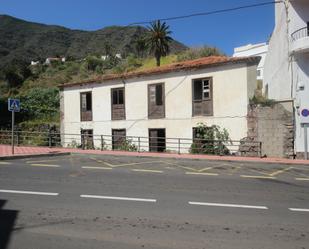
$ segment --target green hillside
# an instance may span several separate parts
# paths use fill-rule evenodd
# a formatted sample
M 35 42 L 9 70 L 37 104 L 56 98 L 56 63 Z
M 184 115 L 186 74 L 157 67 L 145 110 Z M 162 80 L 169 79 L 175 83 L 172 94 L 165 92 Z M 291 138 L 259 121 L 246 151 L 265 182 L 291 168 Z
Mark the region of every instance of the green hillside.
M 48 57 L 63 56 L 77 59 L 81 59 L 90 54 L 104 55 L 106 50 L 106 46 L 110 46 L 115 53 L 119 53 L 124 57 L 130 53 L 136 53 L 135 45 L 135 41 L 144 35 L 146 31 L 145 27 L 137 26 L 124 27 L 116 26 L 107 27 L 96 31 L 89 31 L 73 30 L 58 26 L 40 24 L 29 22 L 5 15 L 0 15 L 0 69 L 14 60 L 18 59 L 30 63 L 31 60 L 44 60 Z M 186 46 L 174 40 L 171 44 L 171 54 L 186 49 Z

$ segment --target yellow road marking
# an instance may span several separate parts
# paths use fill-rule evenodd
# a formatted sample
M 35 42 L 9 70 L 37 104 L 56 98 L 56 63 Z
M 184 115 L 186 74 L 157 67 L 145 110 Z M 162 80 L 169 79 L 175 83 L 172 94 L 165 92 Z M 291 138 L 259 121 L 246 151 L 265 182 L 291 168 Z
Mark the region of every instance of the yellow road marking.
M 212 176 L 216 176 L 219 174 L 215 173 L 207 173 L 193 172 L 187 172 L 184 174 L 189 175 L 203 175 Z
M 49 160 L 45 160 L 31 161 L 27 161 L 25 162 L 31 164 L 32 163 L 36 163 L 47 162 L 58 161 L 58 159 L 53 159 Z
M 178 167 L 181 168 L 188 170 L 194 171 L 198 171 L 197 170 L 193 168 L 180 165 L 173 163 L 162 161 L 164 163 L 169 165 L 173 165 Z
M 276 179 L 276 177 L 268 176 L 260 176 L 246 175 L 241 175 L 241 177 L 246 178 L 250 178 L 265 179 Z
M 112 170 L 112 168 L 104 167 L 100 167 L 86 166 L 81 167 L 84 169 L 101 169 L 108 170 Z
M 140 169 L 130 169 L 133 171 L 138 172 L 142 172 L 157 173 L 163 173 L 163 171 L 156 170 L 152 170 Z
M 309 178 L 295 178 L 295 180 L 300 181 L 309 181 Z
M 44 164 L 31 164 L 31 166 L 40 167 L 61 167 L 58 165 Z
M 12 163 L 8 162 L 4 162 L 0 161 L 0 165 L 10 165 Z
M 204 168 L 196 171 L 200 172 L 203 172 L 214 168 L 215 167 L 208 167 Z
M 276 171 L 270 174 L 267 175 L 271 176 L 275 176 L 285 172 L 291 169 L 293 169 L 293 167 L 288 167 L 288 168 Z

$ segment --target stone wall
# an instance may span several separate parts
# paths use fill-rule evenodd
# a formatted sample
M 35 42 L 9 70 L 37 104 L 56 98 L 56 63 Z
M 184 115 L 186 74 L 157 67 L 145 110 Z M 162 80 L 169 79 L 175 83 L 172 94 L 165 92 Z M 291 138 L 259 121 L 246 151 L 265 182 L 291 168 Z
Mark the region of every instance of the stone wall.
M 292 102 L 277 102 L 270 106 L 250 105 L 249 107 L 247 120 L 248 124 L 248 136 L 247 140 L 259 141 L 262 143 L 261 152 L 261 156 L 274 157 L 294 158 L 294 140 L 293 109 Z

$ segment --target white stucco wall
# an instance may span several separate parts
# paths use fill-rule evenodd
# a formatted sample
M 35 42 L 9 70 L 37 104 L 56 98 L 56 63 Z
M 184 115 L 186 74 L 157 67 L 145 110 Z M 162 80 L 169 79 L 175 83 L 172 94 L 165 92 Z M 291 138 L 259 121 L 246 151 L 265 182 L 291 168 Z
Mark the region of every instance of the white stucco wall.
M 192 128 L 196 126 L 198 122 L 203 122 L 209 125 L 216 124 L 227 129 L 232 139 L 237 140 L 247 136 L 247 122 L 246 118 L 249 99 L 253 94 L 256 84 L 256 66 L 247 67 L 247 64 L 234 64 L 213 68 L 171 73 L 154 76 L 150 76 L 125 80 L 125 84 L 119 80 L 87 85 L 79 87 L 68 87 L 63 90 L 64 102 L 64 116 L 62 124 L 64 133 L 80 134 L 81 129 L 93 129 L 95 135 L 111 135 L 111 129 L 126 129 L 127 136 L 137 136 L 148 137 L 148 128 L 166 128 L 166 138 L 192 138 Z M 197 117 L 192 117 L 192 80 L 205 77 L 213 77 L 213 105 L 214 115 L 210 117 L 201 116 Z M 147 86 L 154 83 L 165 83 L 165 108 L 166 117 L 161 119 L 148 119 L 148 94 Z M 126 120 L 115 121 L 111 121 L 111 88 L 121 87 L 125 86 L 125 98 Z M 89 122 L 80 122 L 80 92 L 92 91 L 93 111 L 93 121 Z M 100 141 L 96 141 L 96 146 L 99 147 Z M 75 136 L 76 140 L 80 139 L 80 136 Z
M 275 5 L 276 25 L 269 44 L 268 53 L 265 61 L 264 70 L 264 86 L 268 83 L 268 97 L 273 99 L 280 100 L 292 99 L 294 101 L 295 115 L 295 152 L 304 152 L 304 138 L 303 129 L 301 126 L 301 122 L 300 113 L 303 108 L 309 108 L 309 53 L 305 49 L 295 52 L 293 50 L 297 44 L 304 44 L 304 48 L 307 41 L 302 42 L 301 40 L 293 41 L 291 38 L 291 34 L 296 31 L 307 26 L 307 22 L 309 22 L 309 0 L 295 0 L 293 1 L 287 1 L 285 5 L 281 3 Z M 304 86 L 302 91 L 299 86 Z M 308 37 L 304 38 L 309 41 Z
M 243 46 L 235 48 L 234 47 L 234 52 L 233 57 L 239 57 L 256 56 L 260 56 L 261 58 L 259 63 L 256 70 L 260 72 L 260 75 L 257 75 L 257 79 L 259 80 L 263 80 L 264 70 L 265 59 L 267 54 L 268 48 L 268 44 L 266 43 L 260 43 L 258 44 L 250 44 Z

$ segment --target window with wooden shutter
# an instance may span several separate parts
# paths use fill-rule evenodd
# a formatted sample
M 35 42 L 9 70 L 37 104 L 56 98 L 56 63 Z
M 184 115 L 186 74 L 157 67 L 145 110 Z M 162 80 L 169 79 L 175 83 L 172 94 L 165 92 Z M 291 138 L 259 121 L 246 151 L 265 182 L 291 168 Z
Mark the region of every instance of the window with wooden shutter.
M 197 79 L 193 80 L 192 87 L 193 100 L 192 101 L 193 112 L 193 116 L 212 116 L 213 114 L 213 98 L 212 93 L 213 95 L 212 82 L 212 78 L 204 78 L 202 79 Z
M 115 89 L 111 89 L 111 105 L 112 111 L 111 109 L 112 116 L 112 120 L 121 120 L 125 119 L 125 89 L 123 88 L 113 88 Z
M 160 84 L 152 84 L 148 86 L 148 117 L 151 118 L 164 118 L 165 116 L 165 101 L 164 84 L 162 83 L 158 83 Z
M 90 92 L 82 92 L 84 93 L 80 93 L 80 101 L 81 117 L 81 121 L 92 121 L 92 93 Z
M 124 129 L 112 129 L 112 149 L 115 150 L 120 150 L 125 145 L 126 139 L 126 130 Z

